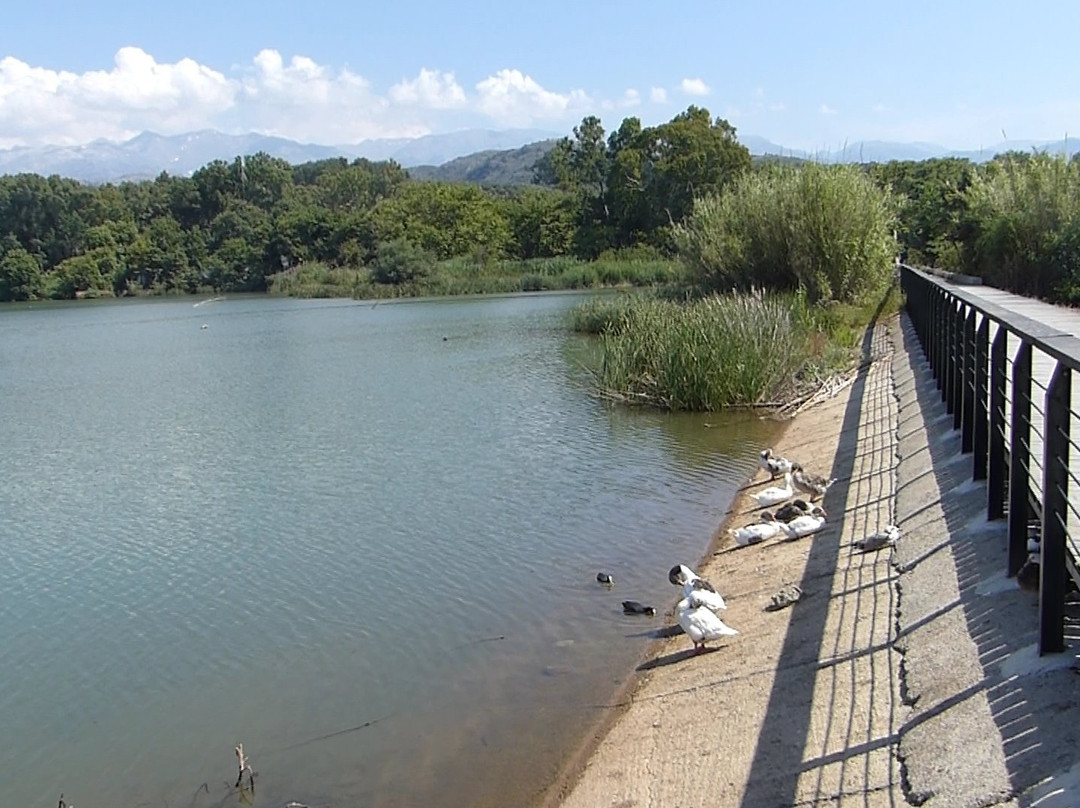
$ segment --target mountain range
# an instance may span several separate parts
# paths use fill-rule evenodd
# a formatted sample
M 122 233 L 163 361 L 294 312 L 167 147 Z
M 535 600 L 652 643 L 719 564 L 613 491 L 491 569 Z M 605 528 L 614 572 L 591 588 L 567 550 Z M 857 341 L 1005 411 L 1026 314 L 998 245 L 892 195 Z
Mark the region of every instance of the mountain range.
M 77 146 L 19 147 L 0 151 L 0 174 L 32 173 L 63 176 L 89 183 L 150 179 L 164 171 L 174 176 L 186 176 L 215 159 L 229 160 L 262 151 L 294 164 L 337 157 L 378 160 L 393 159 L 419 178 L 502 184 L 516 184 L 531 181 L 531 165 L 560 137 L 559 133 L 533 129 L 491 130 L 474 129 L 409 139 L 376 139 L 348 145 L 319 145 L 252 133 L 235 135 L 208 130 L 170 136 L 144 132 L 122 143 L 100 140 Z M 903 143 L 883 141 L 857 141 L 832 151 L 812 152 L 789 148 L 750 134 L 739 138 L 755 157 L 771 155 L 828 162 L 887 162 L 893 160 L 921 160 L 939 157 L 958 157 L 980 162 L 1006 150 L 1035 150 L 1072 155 L 1080 151 L 1080 140 L 1040 141 L 1007 141 L 976 151 L 951 150 L 932 143 Z

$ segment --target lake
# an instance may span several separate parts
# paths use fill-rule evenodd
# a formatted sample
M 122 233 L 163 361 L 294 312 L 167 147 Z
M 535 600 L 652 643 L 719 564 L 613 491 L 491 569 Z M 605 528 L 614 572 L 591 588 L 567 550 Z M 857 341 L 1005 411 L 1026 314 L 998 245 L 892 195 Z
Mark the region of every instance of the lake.
M 668 608 L 678 594 L 665 578 L 672 563 L 695 563 L 776 426 L 746 414 L 672 414 L 611 408 L 590 393 L 595 344 L 567 330 L 565 316 L 583 295 L 557 294 L 381 303 L 246 297 L 89 302 L 0 307 L 0 788 L 4 806 L 55 805 L 60 794 L 80 808 L 233 805 L 252 798 L 236 791 L 235 744 L 243 742 L 255 772 L 258 805 L 510 806 L 534 803 L 603 712 L 664 619 L 622 615 L 620 601 L 630 598 Z M 613 589 L 596 582 L 598 570 L 615 575 Z

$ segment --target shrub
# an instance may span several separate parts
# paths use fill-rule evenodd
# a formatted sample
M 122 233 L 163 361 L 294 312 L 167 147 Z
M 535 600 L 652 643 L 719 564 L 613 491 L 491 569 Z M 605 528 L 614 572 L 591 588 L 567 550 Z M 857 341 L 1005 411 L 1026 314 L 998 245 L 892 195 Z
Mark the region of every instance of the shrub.
M 377 247 L 371 275 L 375 282 L 384 284 L 401 285 L 421 280 L 429 274 L 434 260 L 432 256 L 423 249 L 403 237 L 387 242 L 380 243 Z
M 880 294 L 891 280 L 896 255 L 894 206 L 889 193 L 876 185 L 858 167 L 846 165 L 827 166 L 813 163 L 794 168 L 779 168 L 742 176 L 724 196 L 698 199 L 690 216 L 674 229 L 675 244 L 698 283 L 708 290 L 719 291 L 757 287 L 783 290 L 804 289 L 811 302 L 832 300 L 856 304 Z

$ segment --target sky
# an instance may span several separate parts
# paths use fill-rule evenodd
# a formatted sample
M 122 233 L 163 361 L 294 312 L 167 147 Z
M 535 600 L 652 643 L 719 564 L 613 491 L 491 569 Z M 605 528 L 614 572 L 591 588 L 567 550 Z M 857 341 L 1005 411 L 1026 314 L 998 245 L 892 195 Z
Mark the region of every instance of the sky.
M 371 138 L 410 137 L 467 129 L 537 129 L 565 136 L 587 115 L 597 115 L 609 132 L 631 115 L 647 126 L 664 122 L 693 104 L 733 123 L 739 134 L 763 137 L 788 148 L 832 153 L 858 141 L 928 142 L 949 148 L 974 150 L 1012 140 L 1052 141 L 1080 133 L 1080 49 L 1073 44 L 1080 25 L 1080 2 L 1047 0 L 1024 7 L 998 0 L 751 2 L 744 0 L 495 2 L 458 0 L 304 0 L 185 0 L 181 2 L 31 0 L 6 4 L 0 19 L 0 148 L 126 139 L 146 130 L 168 135 L 208 128 L 233 133 L 252 131 L 321 144 L 350 144 Z

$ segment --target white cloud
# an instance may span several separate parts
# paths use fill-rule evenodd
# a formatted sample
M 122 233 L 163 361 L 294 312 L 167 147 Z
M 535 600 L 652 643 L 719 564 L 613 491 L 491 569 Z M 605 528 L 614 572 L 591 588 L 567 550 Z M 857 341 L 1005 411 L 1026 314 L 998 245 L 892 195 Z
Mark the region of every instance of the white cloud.
M 503 69 L 475 85 L 478 95 L 476 102 L 477 109 L 498 122 L 509 125 L 526 126 L 538 121 L 563 119 L 574 111 L 585 109 L 591 102 L 583 90 L 575 90 L 565 95 L 547 90 L 532 78 L 515 69 Z
M 0 62 L 0 147 L 45 141 L 63 144 L 82 143 L 99 137 L 124 138 L 147 128 L 168 133 L 208 127 L 215 116 L 233 106 L 238 86 L 219 72 L 185 58 L 174 64 L 160 64 L 140 48 L 126 47 L 117 51 L 112 69 L 74 73 L 33 67 L 10 56 Z
M 561 128 L 601 108 L 621 110 L 641 105 L 642 93 L 633 88 L 606 100 L 589 97 L 584 90 L 555 91 L 517 69 L 501 69 L 466 91 L 451 72 L 425 68 L 381 91 L 353 70 L 325 65 L 306 55 L 285 55 L 274 49 L 262 49 L 248 62 L 223 72 L 186 58 L 163 64 L 137 46 L 120 48 L 108 68 L 77 73 L 33 66 L 13 57 L 0 59 L 0 148 L 46 144 L 73 145 L 100 138 L 121 141 L 147 130 L 169 135 L 203 129 L 217 129 L 228 132 L 253 131 L 309 142 L 344 143 L 379 137 L 411 137 L 463 126 L 524 126 L 543 124 Z M 653 87 L 649 96 L 654 102 L 668 99 L 663 89 Z
M 823 115 L 833 115 L 837 114 L 837 110 L 824 103 L 820 104 L 819 112 Z
M 687 95 L 696 96 L 706 96 L 710 94 L 711 89 L 701 78 L 684 78 L 681 82 L 680 87 L 682 92 Z
M 652 87 L 650 90 L 650 102 L 657 104 L 662 104 L 667 102 L 667 93 L 665 89 L 661 87 Z
M 432 109 L 448 109 L 461 107 L 466 104 L 465 90 L 456 82 L 453 72 L 445 73 L 435 70 L 421 69 L 417 79 L 405 80 L 392 86 L 389 91 L 390 98 L 396 103 L 406 105 L 416 105 Z

